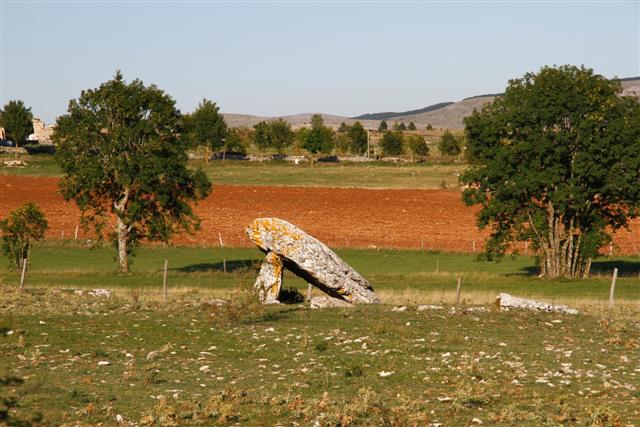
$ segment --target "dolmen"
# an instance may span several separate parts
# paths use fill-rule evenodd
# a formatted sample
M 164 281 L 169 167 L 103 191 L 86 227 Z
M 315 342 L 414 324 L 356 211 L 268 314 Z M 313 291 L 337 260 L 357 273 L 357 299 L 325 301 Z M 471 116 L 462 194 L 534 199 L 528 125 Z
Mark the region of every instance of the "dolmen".
M 339 257 L 323 243 L 287 221 L 277 218 L 257 218 L 246 230 L 247 236 L 266 255 L 254 286 L 262 304 L 275 304 L 279 302 L 278 298 L 283 280 L 283 273 L 285 268 L 327 294 L 329 297 L 314 298 L 311 303 L 311 308 L 338 307 L 354 305 L 380 303 L 370 283 Z

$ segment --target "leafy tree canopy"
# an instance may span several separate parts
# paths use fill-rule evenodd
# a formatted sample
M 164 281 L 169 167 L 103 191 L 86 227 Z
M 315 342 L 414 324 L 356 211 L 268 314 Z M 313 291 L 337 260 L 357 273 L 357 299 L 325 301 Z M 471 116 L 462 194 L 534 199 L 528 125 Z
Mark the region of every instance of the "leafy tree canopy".
M 405 139 L 405 145 L 407 149 L 410 153 L 412 158 L 415 156 L 423 157 L 428 155 L 429 149 L 427 145 L 424 137 L 419 135 L 408 135 Z
M 284 149 L 290 146 L 293 142 L 295 136 L 290 124 L 285 120 L 280 118 L 280 119 L 273 121 L 269 123 L 269 128 L 271 135 L 271 139 L 270 143 L 271 147 L 275 149 L 278 153 L 282 153 Z
M 447 129 L 442 136 L 438 146 L 441 155 L 456 155 L 460 154 L 461 150 L 461 140 L 457 138 Z
M 0 230 L 2 233 L 2 252 L 8 257 L 15 268 L 19 268 L 22 264 L 24 259 L 28 259 L 32 241 L 36 241 L 42 239 L 46 230 L 48 229 L 48 223 L 44 215 L 35 202 L 30 202 L 23 205 L 10 213 L 8 217 L 0 222 Z
M 361 123 L 357 120 L 350 128 L 348 132 L 348 136 L 351 141 L 351 151 L 360 154 L 366 152 L 367 148 L 368 135 L 367 132 Z
M 390 131 L 385 133 L 380 143 L 382 150 L 384 155 L 399 155 L 402 153 L 403 139 L 403 135 L 401 131 Z
M 214 102 L 207 99 L 203 99 L 194 112 L 184 118 L 184 133 L 186 138 L 190 145 L 202 145 L 214 150 L 219 150 L 225 148 L 225 141 L 227 134 L 227 126 L 222 115 L 219 112 L 219 106 Z
M 324 121 L 321 115 L 315 113 L 311 119 L 312 127 L 306 134 L 303 148 L 312 154 L 322 153 L 325 154 L 329 153 L 333 147 L 333 130 L 323 125 Z
M 379 125 L 378 130 L 380 132 L 384 132 L 388 130 L 388 125 L 386 121 L 384 120 L 382 120 Z
M 10 100 L 0 112 L 0 126 L 4 127 L 6 138 L 14 142 L 15 146 L 20 146 L 23 142 L 27 140 L 28 136 L 33 133 L 33 126 L 32 122 L 33 118 L 31 108 L 27 108 L 21 100 Z
M 402 122 L 398 123 L 397 121 L 395 124 L 394 122 L 394 127 L 393 127 L 395 131 L 403 131 L 407 130 L 406 125 Z
M 409 124 L 407 129 L 412 131 L 417 130 L 417 128 L 414 122 L 412 120 Z
M 477 219 L 481 228 L 490 227 L 492 232 L 486 248 L 488 257 L 502 256 L 514 241 L 530 240 L 539 255 L 541 272 L 548 277 L 578 277 L 588 275 L 592 258 L 610 237 L 610 231 L 626 226 L 637 216 L 640 205 L 640 106 L 634 99 L 618 96 L 620 89 L 619 83 L 605 78 L 584 67 L 563 66 L 542 68 L 537 74 L 531 73 L 509 82 L 506 92 L 492 103 L 465 120 L 465 130 L 472 166 L 460 179 L 468 186 L 463 195 L 468 205 L 479 204 L 482 208 Z
M 67 200 L 73 199 L 81 210 L 83 225 L 94 225 L 99 238 L 110 214 L 116 218 L 115 232 L 111 234 L 116 247 L 121 271 L 127 273 L 129 265 L 128 256 L 135 243 L 142 238 L 167 242 L 172 234 L 179 229 L 190 231 L 199 225 L 199 220 L 188 203 L 201 199 L 210 192 L 211 185 L 204 172 L 188 170 L 185 146 L 176 139 L 180 131 L 181 117 L 172 98 L 154 85 L 146 86 L 138 79 L 127 84 L 118 70 L 113 79 L 96 88 L 82 91 L 79 98 L 69 101 L 68 113 L 59 118 L 53 138 L 58 145 L 56 158 L 64 174 L 59 183 L 61 193 Z

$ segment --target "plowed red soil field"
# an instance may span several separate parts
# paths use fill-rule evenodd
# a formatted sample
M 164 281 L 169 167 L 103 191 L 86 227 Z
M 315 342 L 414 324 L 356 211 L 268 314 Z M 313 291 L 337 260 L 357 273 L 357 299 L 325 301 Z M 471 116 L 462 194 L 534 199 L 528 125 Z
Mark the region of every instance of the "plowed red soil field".
M 438 190 L 383 190 L 283 187 L 233 186 L 220 185 L 214 187 L 213 193 L 195 208 L 202 221 L 202 229 L 192 236 L 181 235 L 174 238 L 173 243 L 195 245 L 219 245 L 219 234 L 227 246 L 251 246 L 244 234 L 245 227 L 256 217 L 273 216 L 288 220 L 333 247 L 419 248 L 463 252 L 470 252 L 481 249 L 487 233 L 477 231 L 474 214 L 478 210 L 464 206 L 458 192 Z M 5 217 L 9 211 L 28 201 L 36 201 L 44 211 L 50 225 L 49 238 L 66 238 L 72 238 L 78 221 L 79 212 L 74 203 L 66 202 L 57 193 L 57 178 L 0 175 L 0 217 Z M 631 231 L 622 230 L 616 234 L 614 253 L 640 255 L 640 222 L 634 222 Z

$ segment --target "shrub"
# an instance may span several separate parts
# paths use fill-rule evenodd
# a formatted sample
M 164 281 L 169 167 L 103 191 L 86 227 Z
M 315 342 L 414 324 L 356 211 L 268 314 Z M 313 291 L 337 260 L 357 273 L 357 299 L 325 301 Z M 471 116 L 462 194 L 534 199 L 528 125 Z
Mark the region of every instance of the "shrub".
M 23 263 L 23 259 L 28 258 L 32 240 L 36 241 L 42 239 L 46 230 L 48 229 L 48 223 L 44 215 L 40 210 L 36 203 L 30 202 L 25 204 L 9 214 L 7 219 L 0 221 L 0 230 L 2 233 L 2 251 L 11 261 L 15 268 L 19 268 Z

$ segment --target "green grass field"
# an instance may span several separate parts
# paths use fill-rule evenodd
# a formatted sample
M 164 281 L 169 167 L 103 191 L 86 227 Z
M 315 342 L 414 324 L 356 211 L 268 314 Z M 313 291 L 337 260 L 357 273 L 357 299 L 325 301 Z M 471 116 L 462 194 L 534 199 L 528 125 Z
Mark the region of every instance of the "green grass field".
M 437 164 L 431 163 L 397 164 L 378 162 L 365 164 L 359 163 L 318 163 L 314 166 L 307 164 L 295 165 L 289 162 L 277 161 L 263 163 L 243 161 L 210 161 L 194 160 L 189 163 L 190 167 L 201 167 L 215 184 L 247 185 L 292 186 L 333 187 L 352 188 L 453 188 L 457 186 L 459 174 L 465 170 L 465 164 Z M 61 176 L 61 171 L 50 154 L 18 156 L 27 162 L 26 167 L 7 167 L 2 165 L 3 160 L 17 158 L 11 155 L 0 155 L 0 174 L 39 176 Z
M 361 306 L 351 309 L 308 310 L 304 304 L 263 307 L 249 293 L 261 255 L 257 250 L 228 248 L 140 248 L 130 275 L 117 275 L 112 249 L 89 250 L 70 243 L 46 242 L 35 249 L 25 291 L 16 291 L 17 273 L 9 271 L 5 258 L 0 265 L 0 415 L 10 406 L 7 423 L 28 425 L 35 420 L 45 425 L 112 425 L 119 422 L 143 425 L 359 425 L 470 425 L 477 419 L 488 425 L 568 425 L 597 426 L 636 425 L 640 415 L 640 356 L 638 334 L 640 287 L 638 260 L 628 258 L 596 262 L 596 268 L 625 267 L 616 289 L 617 306 L 607 310 L 608 278 L 598 276 L 586 281 L 543 281 L 532 275 L 532 259 L 520 257 L 497 263 L 478 262 L 468 255 L 404 251 L 344 250 L 338 253 L 371 281 L 384 302 L 378 306 Z M 582 312 L 576 316 L 522 311 L 499 312 L 490 303 L 499 291 L 576 305 Z M 451 310 L 456 277 L 463 277 L 462 308 L 480 304 L 489 309 L 485 312 Z M 55 290 L 74 287 L 109 288 L 116 294 L 110 298 L 95 298 Z M 169 259 L 170 302 L 162 303 L 160 290 L 163 259 Z M 443 310 L 415 311 L 418 303 L 444 304 Z M 218 307 L 206 303 L 212 297 L 230 298 L 234 302 Z M 286 286 L 304 287 L 304 283 L 287 276 Z M 408 306 L 404 312 L 391 311 L 399 304 Z M 222 259 L 226 259 L 227 273 L 222 272 Z

